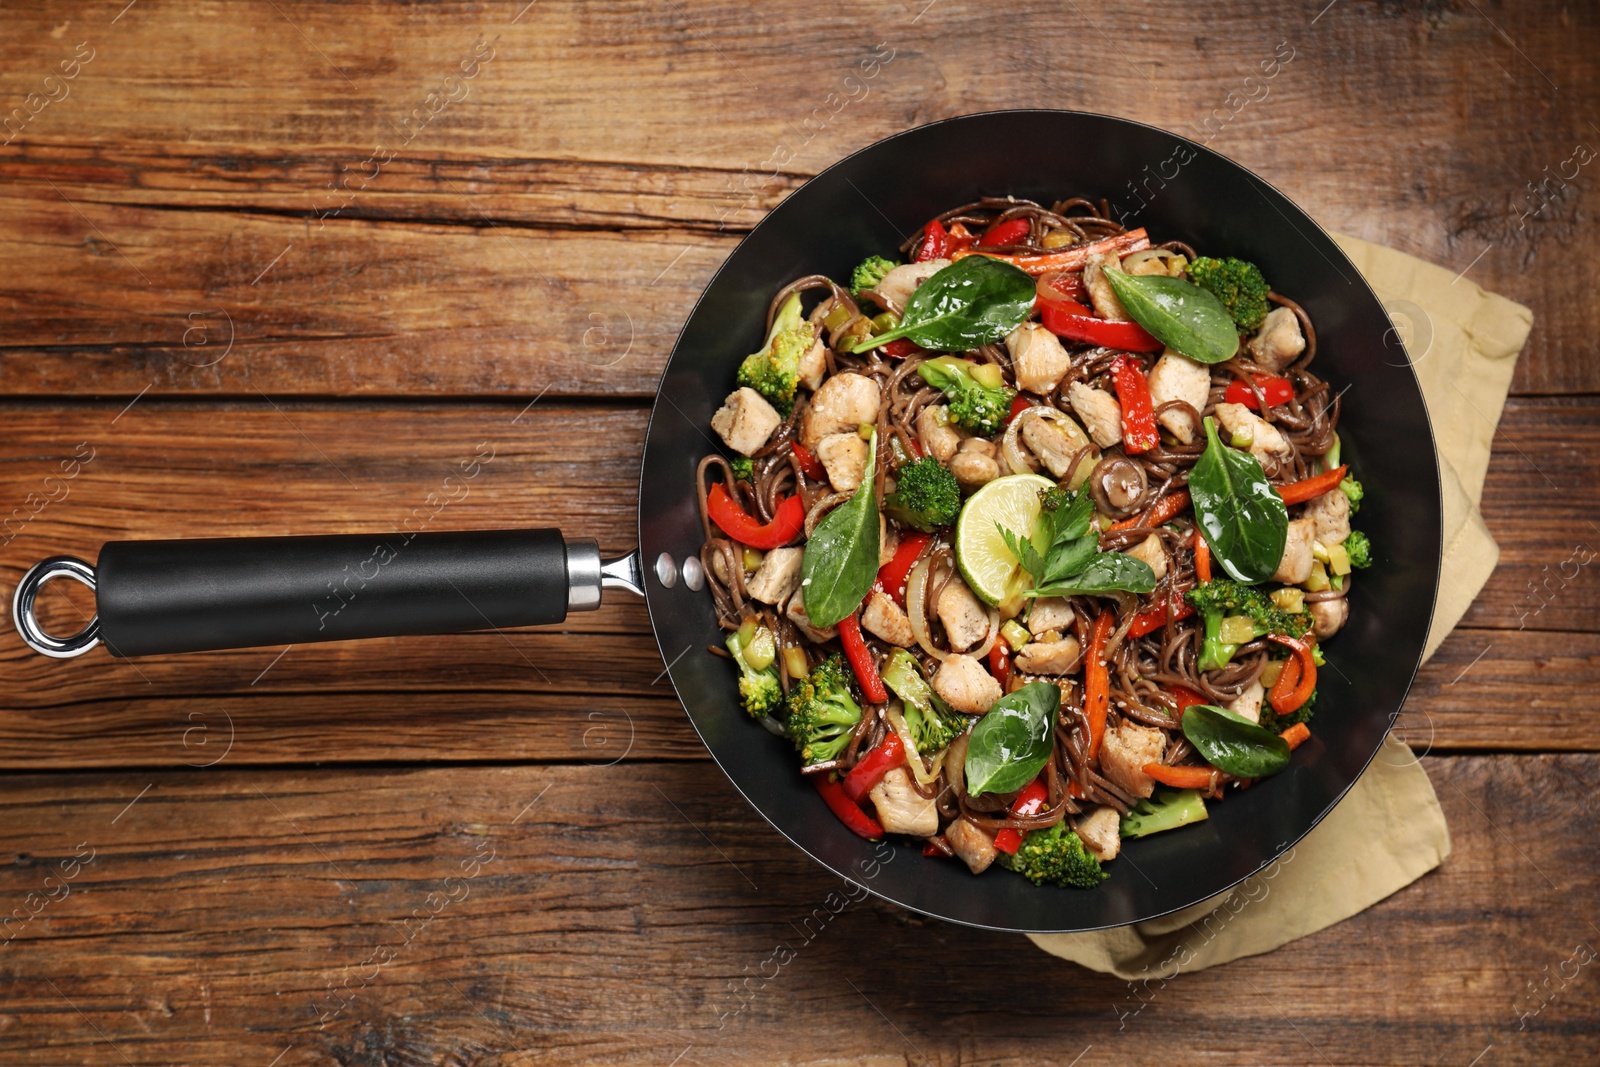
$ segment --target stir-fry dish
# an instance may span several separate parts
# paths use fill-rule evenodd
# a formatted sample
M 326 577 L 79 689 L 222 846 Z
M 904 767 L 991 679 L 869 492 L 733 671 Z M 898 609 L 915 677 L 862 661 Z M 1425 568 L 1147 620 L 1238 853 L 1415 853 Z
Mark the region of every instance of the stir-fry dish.
M 1370 565 L 1370 542 L 1350 526 L 1363 492 L 1340 459 L 1339 398 L 1312 370 L 1317 338 L 1304 309 L 1272 289 L 1256 265 L 1122 228 L 1102 203 L 985 198 L 938 215 L 899 251 L 909 262 L 873 255 L 844 284 L 819 274 L 793 280 L 772 298 L 764 344 L 738 366 L 734 389 L 710 422 L 733 456 L 707 455 L 696 476 L 706 538 L 701 554 L 725 640 L 741 707 L 791 744 L 827 806 L 858 835 L 920 839 L 925 856 L 952 857 L 979 874 L 996 862 L 1038 884 L 1093 888 L 1127 840 L 1207 819 L 1207 804 L 1284 769 L 1309 734 L 1323 643 L 1346 623 L 1353 571 Z

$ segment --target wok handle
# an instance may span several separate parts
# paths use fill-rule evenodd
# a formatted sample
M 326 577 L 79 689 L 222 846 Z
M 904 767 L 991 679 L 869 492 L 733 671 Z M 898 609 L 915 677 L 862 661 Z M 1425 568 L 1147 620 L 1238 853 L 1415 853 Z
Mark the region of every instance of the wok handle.
M 99 639 L 118 657 L 392 636 L 462 632 L 557 623 L 571 611 L 598 608 L 605 577 L 598 547 L 593 540 L 566 541 L 556 529 L 112 542 L 102 547 L 96 569 L 69 557 L 55 557 L 34 567 L 18 587 L 12 611 L 20 633 L 35 650 L 64 659 L 87 650 Z M 98 615 L 89 628 L 69 640 L 44 636 L 32 616 L 33 599 L 43 582 L 58 576 L 74 577 L 95 589 Z

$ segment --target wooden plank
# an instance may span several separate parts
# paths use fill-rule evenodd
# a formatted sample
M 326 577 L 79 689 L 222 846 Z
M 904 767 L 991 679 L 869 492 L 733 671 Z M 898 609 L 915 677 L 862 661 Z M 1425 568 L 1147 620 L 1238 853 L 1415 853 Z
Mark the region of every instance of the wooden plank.
M 1431 758 L 1425 763 L 1451 824 L 1454 853 L 1442 868 L 1359 916 L 1265 956 L 1145 987 L 1139 1012 L 1130 985 L 1046 956 L 1021 939 L 924 920 L 850 890 L 780 839 L 709 765 L 304 771 L 18 777 L 9 781 L 0 828 L 0 898 L 15 915 L 0 953 L 7 1060 L 95 1064 L 401 1062 L 612 1064 L 1071 1062 L 1169 1062 L 1466 1063 L 1493 1044 L 1493 1063 L 1587 1062 L 1600 1055 L 1600 1010 L 1590 969 L 1571 960 L 1597 937 L 1586 906 L 1600 890 L 1600 862 L 1584 838 L 1567 831 L 1589 813 L 1597 756 Z M 889 862 L 925 862 L 905 849 Z
M 0 151 L 4 344 L 0 388 L 9 393 L 239 392 L 437 394 L 647 393 L 688 306 L 740 230 L 803 178 L 858 147 L 920 122 L 991 107 L 1064 106 L 1130 115 L 1201 138 L 1279 185 L 1325 224 L 1467 271 L 1469 279 L 1539 306 L 1516 389 L 1540 393 L 1600 390 L 1590 346 L 1600 327 L 1583 279 L 1595 276 L 1600 247 L 1581 239 L 1582 153 L 1594 137 L 1558 86 L 1589 86 L 1583 59 L 1598 36 L 1595 11 L 1541 2 L 1509 12 L 1392 12 L 1342 4 L 1312 19 L 1235 0 L 1157 19 L 1125 19 L 1114 64 L 1071 6 L 1032 6 L 1028 33 L 989 43 L 979 65 L 964 42 L 994 36 L 991 9 L 887 2 L 866 18 L 792 2 L 763 6 L 764 34 L 751 34 L 743 6 L 543 3 L 525 13 L 450 2 L 364 16 L 305 0 L 290 0 L 238 23 L 200 7 L 81 13 L 36 6 L 11 25 L 16 61 L 0 72 L 0 100 L 20 101 L 84 39 L 96 57 Z M 202 369 L 182 343 L 193 314 L 229 313 L 245 358 Z M 596 369 L 580 350 L 586 330 L 620 312 L 631 316 L 638 343 L 628 361 Z M 443 87 L 483 39 L 494 44 L 471 78 Z M 408 117 L 438 89 L 456 97 L 425 123 Z M 1258 80 L 1277 47 L 1294 55 L 1271 80 Z M 1406 100 L 1405 137 L 1395 137 L 1394 99 Z

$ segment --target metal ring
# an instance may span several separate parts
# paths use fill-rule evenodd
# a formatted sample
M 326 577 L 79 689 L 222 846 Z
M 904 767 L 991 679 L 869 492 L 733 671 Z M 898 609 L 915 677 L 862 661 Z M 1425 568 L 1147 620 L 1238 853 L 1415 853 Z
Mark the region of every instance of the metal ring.
M 44 632 L 34 616 L 34 605 L 39 592 L 46 582 L 59 577 L 69 577 L 85 585 L 93 592 L 96 588 L 95 570 L 90 564 L 71 556 L 54 556 L 41 561 L 26 572 L 16 588 L 12 604 L 12 617 L 16 628 L 23 641 L 36 652 L 49 657 L 61 659 L 73 658 L 89 651 L 99 643 L 100 624 L 97 613 L 83 630 L 67 638 L 57 638 Z

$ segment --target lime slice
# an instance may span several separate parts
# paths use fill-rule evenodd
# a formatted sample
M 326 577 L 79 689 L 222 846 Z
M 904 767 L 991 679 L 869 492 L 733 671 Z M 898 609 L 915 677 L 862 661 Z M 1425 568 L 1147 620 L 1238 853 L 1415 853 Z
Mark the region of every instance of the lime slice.
M 977 596 L 988 604 L 997 606 L 1020 595 L 1028 586 L 1030 580 L 1007 545 L 999 527 L 1007 529 L 1020 539 L 1032 536 L 1040 513 L 1039 492 L 1056 488 L 1056 483 L 1039 475 L 1019 474 L 997 478 L 982 487 L 967 500 L 958 517 L 955 529 L 955 557 L 962 577 Z

